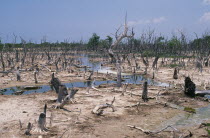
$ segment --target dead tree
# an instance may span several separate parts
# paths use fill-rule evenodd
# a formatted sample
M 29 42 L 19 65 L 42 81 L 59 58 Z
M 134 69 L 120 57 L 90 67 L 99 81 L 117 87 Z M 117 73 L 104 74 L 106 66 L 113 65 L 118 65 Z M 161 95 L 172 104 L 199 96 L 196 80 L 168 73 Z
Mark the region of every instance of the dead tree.
M 203 67 L 201 61 L 197 59 L 196 63 L 196 67 L 200 72 L 201 74 L 203 70 Z
M 22 45 L 23 45 L 23 55 L 21 59 L 21 67 L 22 69 L 25 63 L 25 61 L 27 54 L 26 41 L 21 37 L 20 37 Z
M 59 90 L 57 102 L 61 103 L 68 94 L 68 91 L 65 85 L 60 85 L 59 88 Z
M 143 89 L 142 96 L 143 101 L 146 102 L 148 101 L 148 92 L 147 85 L 148 87 L 147 83 L 148 84 L 146 80 L 143 85 Z
M 59 93 L 59 87 L 61 84 L 60 80 L 57 78 L 56 79 L 53 72 L 52 77 L 52 78 L 50 82 L 52 87 L 53 87 L 57 94 Z
M 152 67 L 153 69 L 157 69 L 157 67 L 159 56 L 155 57 L 155 58 L 153 62 Z
M 39 70 L 38 66 L 36 64 L 36 67 L 34 73 L 34 77 L 35 83 L 38 83 L 37 77 Z
M 118 34 L 118 32 L 120 29 L 120 28 L 116 31 L 115 35 L 116 39 L 115 41 L 110 47 L 108 51 L 108 53 L 110 57 L 112 62 L 115 63 L 117 70 L 117 87 L 121 87 L 122 86 L 121 69 L 121 62 L 119 56 L 120 55 L 115 54 L 113 51 L 114 47 L 115 49 L 117 45 L 118 47 L 118 45 L 122 40 L 124 38 L 132 38 L 134 35 L 133 28 L 132 31 L 131 35 L 128 35 L 127 17 L 127 16 L 126 14 L 124 28 L 124 32 L 120 34 Z
M 39 115 L 38 124 L 38 131 L 42 131 L 40 132 L 44 131 L 47 131 L 48 129 L 46 127 L 46 115 L 47 105 L 45 104 L 44 108 L 44 112 Z
M 16 72 L 17 81 L 21 81 L 20 72 L 20 70 L 18 69 L 20 69 L 18 65 Z
M 59 70 L 58 64 L 61 60 L 60 57 L 55 60 L 56 72 L 60 71 Z
M 174 70 L 173 79 L 178 79 L 178 71 L 176 67 Z
M 145 61 L 145 59 L 142 55 L 141 57 L 143 62 L 145 66 L 145 70 L 144 74 L 147 74 L 147 70 L 149 66 L 149 63 L 148 58 L 147 56 Z
M 5 64 L 4 60 L 3 51 L 5 47 L 5 43 L 3 47 L 3 48 L 0 54 L 2 55 L 0 55 L 2 66 L 3 71 L 5 71 Z
M 185 79 L 185 83 L 184 92 L 187 96 L 194 97 L 195 97 L 195 91 L 196 87 L 194 83 L 194 82 L 191 81 L 190 77 L 186 77 Z
M 65 106 L 63 105 L 66 105 L 68 101 L 70 101 L 74 99 L 74 95 L 77 93 L 78 89 L 74 89 L 72 88 L 70 93 L 65 97 L 59 105 L 53 107 L 57 109 L 61 109 Z
M 92 80 L 93 71 L 92 70 L 88 78 L 86 79 L 88 80 Z

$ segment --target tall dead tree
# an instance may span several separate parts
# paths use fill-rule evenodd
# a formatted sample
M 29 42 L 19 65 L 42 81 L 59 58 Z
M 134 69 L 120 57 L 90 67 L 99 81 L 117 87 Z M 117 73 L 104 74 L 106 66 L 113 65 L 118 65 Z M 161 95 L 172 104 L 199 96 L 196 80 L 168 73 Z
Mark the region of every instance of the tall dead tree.
M 122 82 L 121 73 L 122 72 L 121 67 L 121 62 L 119 56 L 120 55 L 115 54 L 113 51 L 113 49 L 117 47 L 120 42 L 121 42 L 123 38 L 132 38 L 134 35 L 133 28 L 131 33 L 129 36 L 128 33 L 127 16 L 126 14 L 124 26 L 124 30 L 123 33 L 119 34 L 118 35 L 118 30 L 119 32 L 120 28 L 116 31 L 115 36 L 116 40 L 115 41 L 110 47 L 108 50 L 108 53 L 110 57 L 112 62 L 115 63 L 117 70 L 117 87 L 121 87 L 122 86 Z

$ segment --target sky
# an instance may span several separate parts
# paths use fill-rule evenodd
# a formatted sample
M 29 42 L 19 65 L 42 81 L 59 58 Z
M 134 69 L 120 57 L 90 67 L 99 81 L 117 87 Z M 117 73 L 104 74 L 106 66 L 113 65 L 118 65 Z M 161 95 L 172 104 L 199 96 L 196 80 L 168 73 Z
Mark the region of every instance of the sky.
M 0 0 L 0 37 L 3 42 L 12 42 L 14 39 L 14 34 L 18 36 L 18 40 L 21 37 L 27 41 L 31 41 L 36 43 L 40 43 L 40 40 L 44 37 L 50 42 L 69 40 L 70 42 L 83 40 L 85 42 L 95 33 L 103 39 L 108 35 L 115 37 L 113 35 L 116 31 L 124 22 L 126 13 L 127 13 L 127 21 L 130 28 L 134 27 L 135 37 L 140 38 L 141 34 L 150 30 L 155 30 L 155 35 L 162 35 L 169 37 L 173 34 L 177 34 L 181 31 L 190 39 L 195 37 L 195 33 L 199 36 L 207 32 L 210 32 L 210 0 Z

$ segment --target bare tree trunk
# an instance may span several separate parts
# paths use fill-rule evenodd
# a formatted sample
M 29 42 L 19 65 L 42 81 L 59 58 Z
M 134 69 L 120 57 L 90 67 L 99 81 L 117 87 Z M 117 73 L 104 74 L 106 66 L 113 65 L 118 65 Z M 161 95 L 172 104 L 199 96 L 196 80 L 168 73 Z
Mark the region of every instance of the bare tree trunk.
M 116 31 L 115 35 L 116 39 L 115 41 L 110 47 L 108 51 L 109 56 L 110 56 L 112 61 L 115 61 L 116 66 L 117 70 L 117 87 L 121 87 L 122 85 L 121 70 L 121 62 L 119 57 L 113 52 L 113 48 L 115 48 L 122 40 L 122 39 L 127 37 L 128 38 L 132 38 L 134 35 L 133 28 L 132 31 L 131 35 L 129 35 L 127 34 L 128 30 L 127 21 L 127 16 L 126 14 L 124 28 L 124 32 L 119 35 L 118 36 L 118 32 L 120 28 Z
M 51 82 L 50 82 L 52 86 L 55 90 L 58 95 L 59 92 L 59 87 L 61 84 L 60 80 L 57 78 L 56 79 L 53 72 L 52 77 Z
M 3 50 L 1 53 L 1 58 L 2 68 L 4 72 L 5 70 L 5 63 L 3 57 Z
M 68 94 L 68 93 L 67 89 L 65 85 L 60 85 L 59 88 L 59 90 L 57 102 L 61 103 Z
M 17 81 L 21 81 L 20 70 L 19 72 L 19 67 L 17 67 L 16 76 L 17 77 Z
M 119 60 L 118 59 L 116 64 L 117 68 L 117 87 L 121 87 L 122 86 L 122 82 L 121 71 L 121 65 Z
M 143 85 L 143 89 L 142 96 L 143 101 L 146 102 L 148 101 L 148 93 L 147 84 L 148 84 L 146 80 Z

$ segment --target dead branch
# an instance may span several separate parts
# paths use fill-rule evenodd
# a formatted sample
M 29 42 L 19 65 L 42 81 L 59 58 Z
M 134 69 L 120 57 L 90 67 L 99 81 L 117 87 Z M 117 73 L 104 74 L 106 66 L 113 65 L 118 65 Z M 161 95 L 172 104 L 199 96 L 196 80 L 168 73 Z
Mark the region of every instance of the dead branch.
M 156 131 L 145 130 L 139 127 L 134 126 L 130 125 L 127 125 L 128 127 L 136 129 L 141 131 L 148 135 L 149 134 L 157 134 L 167 129 L 168 128 L 172 128 L 174 133 L 177 132 L 179 132 L 179 130 L 174 127 L 173 127 L 170 125 L 169 125 L 164 128 L 160 130 Z
M 67 95 L 62 101 L 59 105 L 53 106 L 51 107 L 58 109 L 63 109 L 64 105 L 68 103 L 68 101 L 75 99 L 74 98 L 74 96 L 78 90 L 79 89 L 72 89 L 70 93 L 70 94 Z
M 115 97 L 114 97 L 111 103 L 111 104 L 106 103 L 106 104 L 97 105 L 92 111 L 92 113 L 98 115 L 102 115 L 104 110 L 104 109 L 108 108 L 112 108 L 113 113 L 115 110 L 113 104 L 115 100 Z

